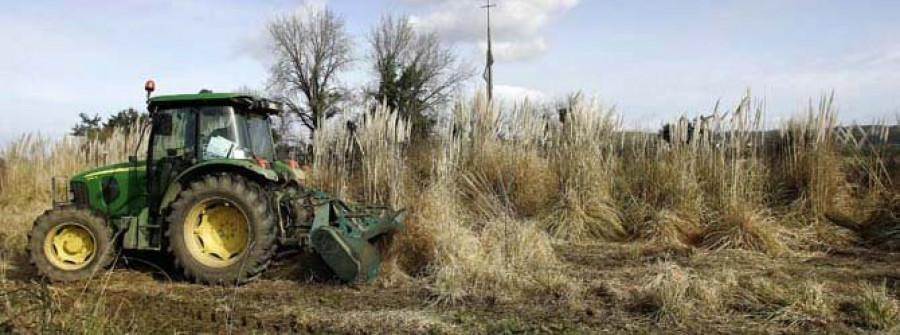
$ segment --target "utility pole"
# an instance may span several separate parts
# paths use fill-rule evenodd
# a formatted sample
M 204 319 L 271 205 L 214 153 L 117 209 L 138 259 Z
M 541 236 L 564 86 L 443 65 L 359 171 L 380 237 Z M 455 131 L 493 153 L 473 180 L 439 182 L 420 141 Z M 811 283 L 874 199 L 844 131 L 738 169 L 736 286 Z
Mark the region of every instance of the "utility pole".
M 486 5 L 480 7 L 486 9 L 487 17 L 487 45 L 486 66 L 483 75 L 483 77 L 487 84 L 487 92 L 488 102 L 492 101 L 493 85 L 493 73 L 492 68 L 494 61 L 492 53 L 492 40 L 491 33 L 490 14 L 491 8 L 496 7 L 496 4 L 492 4 L 490 0 L 486 0 Z

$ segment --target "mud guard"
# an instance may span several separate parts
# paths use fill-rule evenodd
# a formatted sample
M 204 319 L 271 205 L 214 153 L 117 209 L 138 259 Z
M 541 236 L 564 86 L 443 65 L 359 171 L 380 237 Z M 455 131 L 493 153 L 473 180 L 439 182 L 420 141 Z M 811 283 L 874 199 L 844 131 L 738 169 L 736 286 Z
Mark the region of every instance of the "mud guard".
M 370 241 L 379 236 L 401 228 L 406 211 L 392 211 L 384 207 L 362 206 L 353 206 L 336 199 L 324 193 L 316 193 L 314 197 L 316 205 L 314 222 L 310 232 L 311 242 L 313 249 L 322 256 L 325 262 L 335 273 L 341 279 L 348 282 L 364 282 L 376 278 L 380 265 L 380 255 L 378 250 Z

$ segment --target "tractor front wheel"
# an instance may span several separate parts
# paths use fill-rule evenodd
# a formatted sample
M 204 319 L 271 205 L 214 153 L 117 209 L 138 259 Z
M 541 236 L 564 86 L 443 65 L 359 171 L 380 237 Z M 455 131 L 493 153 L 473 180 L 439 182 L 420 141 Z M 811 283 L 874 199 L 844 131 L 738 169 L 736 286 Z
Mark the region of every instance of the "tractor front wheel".
M 239 176 L 229 175 L 205 176 L 193 183 L 179 195 L 168 218 L 169 252 L 175 256 L 176 265 L 183 269 L 186 276 L 198 282 L 221 285 L 230 284 L 242 284 L 255 278 L 265 270 L 274 254 L 276 235 L 276 222 L 266 198 L 259 186 Z
M 113 234 L 111 229 L 103 219 L 95 215 L 90 210 L 71 208 L 62 208 L 47 211 L 35 220 L 34 227 L 28 235 L 28 253 L 33 264 L 41 275 L 53 281 L 58 281 L 62 282 L 83 280 L 91 277 L 104 268 L 111 264 L 113 260 L 112 254 L 113 246 Z

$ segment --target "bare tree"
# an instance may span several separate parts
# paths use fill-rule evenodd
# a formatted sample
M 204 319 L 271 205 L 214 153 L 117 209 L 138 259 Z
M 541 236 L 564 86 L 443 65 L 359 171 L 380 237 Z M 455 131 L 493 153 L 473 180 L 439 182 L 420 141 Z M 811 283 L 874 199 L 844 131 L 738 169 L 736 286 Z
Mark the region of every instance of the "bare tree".
M 349 67 L 352 61 L 352 40 L 346 32 L 343 19 L 328 9 L 316 9 L 309 7 L 302 11 L 276 18 L 270 23 L 268 28 L 272 47 L 276 60 L 270 71 L 270 89 L 275 97 L 283 102 L 289 110 L 295 112 L 299 117 L 300 122 L 314 134 L 321 121 L 339 112 L 335 105 L 344 97 L 344 91 L 337 86 L 336 74 Z
M 391 108 L 395 109 L 404 117 L 411 121 L 413 135 L 421 137 L 427 135 L 435 121 L 426 114 L 450 102 L 456 89 L 473 75 L 474 71 L 462 63 L 450 47 L 443 43 L 435 33 L 424 33 L 416 31 L 407 17 L 396 18 L 386 15 L 377 26 L 372 29 L 369 37 L 371 66 L 377 77 L 377 87 L 370 91 L 369 95 Z

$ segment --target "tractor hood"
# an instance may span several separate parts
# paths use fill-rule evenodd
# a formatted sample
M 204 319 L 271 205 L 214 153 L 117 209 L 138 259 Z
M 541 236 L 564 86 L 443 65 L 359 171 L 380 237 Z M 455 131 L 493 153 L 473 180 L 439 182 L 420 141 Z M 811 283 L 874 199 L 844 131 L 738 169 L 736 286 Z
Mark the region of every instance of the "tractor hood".
M 71 177 L 71 181 L 78 181 L 85 182 L 111 175 L 120 174 L 126 174 L 132 171 L 144 172 L 146 165 L 143 161 L 135 163 L 118 163 L 99 167 L 82 172 Z
M 127 162 L 98 167 L 75 175 L 70 178 L 70 199 L 76 204 L 110 216 L 137 216 L 143 207 L 143 200 L 146 195 L 146 165 L 142 162 Z

